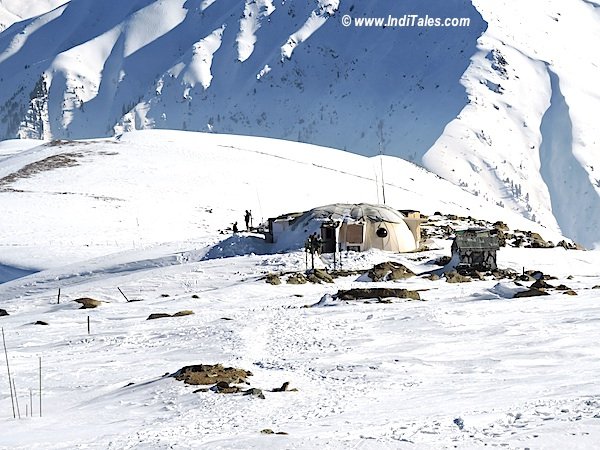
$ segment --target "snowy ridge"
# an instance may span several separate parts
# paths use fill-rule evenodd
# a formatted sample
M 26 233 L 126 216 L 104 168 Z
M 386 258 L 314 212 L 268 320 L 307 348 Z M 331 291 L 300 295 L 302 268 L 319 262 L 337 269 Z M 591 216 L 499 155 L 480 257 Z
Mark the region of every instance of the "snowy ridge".
M 0 35 L 0 138 L 104 138 L 124 131 L 153 128 L 211 131 L 217 133 L 263 136 L 306 142 L 372 156 L 381 151 L 422 165 L 454 183 L 550 228 L 558 226 L 570 237 L 591 248 L 599 241 L 599 156 L 594 150 L 600 137 L 591 112 L 600 108 L 595 80 L 600 77 L 600 60 L 589 50 L 600 34 L 600 15 L 596 2 L 579 0 L 502 1 L 498 3 L 462 0 L 422 2 L 415 0 L 392 4 L 370 1 L 355 3 L 319 0 L 300 2 L 263 0 L 238 3 L 204 0 L 136 0 L 131 2 L 79 0 L 35 18 L 22 5 L 18 15 L 32 18 L 15 24 Z M 560 146 L 571 155 L 560 161 L 570 166 L 557 171 L 551 185 L 542 172 L 549 138 L 541 125 L 554 97 L 563 95 L 571 128 L 571 140 Z M 471 18 L 470 27 L 445 29 L 343 27 L 340 17 L 401 17 L 406 14 Z M 16 12 L 15 2 L 0 3 Z M 575 188 L 560 189 L 577 179 Z M 572 220 L 583 213 L 587 220 Z
M 290 36 L 285 44 L 281 47 L 282 61 L 284 58 L 291 59 L 292 54 L 296 47 L 306 40 L 322 26 L 326 23 L 327 19 L 335 13 L 339 7 L 339 1 L 337 0 L 332 1 L 328 0 L 319 0 L 319 9 L 312 12 L 304 24 L 294 33 Z
M 238 60 L 242 62 L 246 61 L 251 55 L 254 50 L 254 46 L 257 40 L 256 33 L 261 25 L 261 21 L 269 16 L 275 9 L 272 0 L 246 0 L 243 16 L 240 22 L 240 29 L 236 41 L 238 45 Z
M 69 1 L 70 0 L 43 0 L 29 1 L 25 2 L 20 0 L 2 0 L 0 3 L 0 32 L 9 27 L 14 23 L 23 20 L 45 13 Z
M 211 72 L 211 67 L 213 55 L 220 47 L 224 26 L 212 32 L 211 34 L 194 45 L 191 60 L 188 64 L 185 64 L 186 69 L 183 75 L 183 82 L 193 88 L 198 81 L 206 90 L 209 87 L 213 76 Z M 178 76 L 175 72 L 172 72 L 174 76 Z
M 192 239 L 207 232 L 225 228 L 241 218 L 245 209 L 252 209 L 257 222 L 289 212 L 300 211 L 335 202 L 382 203 L 381 170 L 383 166 L 386 201 L 397 209 L 417 209 L 428 215 L 440 211 L 466 216 L 470 215 L 493 222 L 501 219 L 516 229 L 539 231 L 545 239 L 557 242 L 562 239 L 557 228 L 545 228 L 471 194 L 423 169 L 401 159 L 389 156 L 370 158 L 333 149 L 277 140 L 186 132 L 150 130 L 125 134 L 116 139 L 69 142 L 34 147 L 0 161 L 0 206 L 5 213 L 0 219 L 2 258 L 1 263 L 18 267 L 29 267 L 31 260 L 22 248 L 32 246 L 46 249 L 36 259 L 35 269 L 59 266 L 82 254 L 89 258 L 148 245 Z M 79 211 L 73 216 L 66 218 L 62 211 Z M 57 230 L 54 236 L 48 229 Z
M 598 41 L 600 34 L 600 15 L 592 3 L 580 1 L 563 2 L 537 1 L 524 4 L 505 1 L 493 6 L 485 2 L 473 2 L 488 23 L 488 29 L 478 41 L 479 51 L 465 74 L 464 81 L 471 102 L 450 125 L 424 158 L 425 165 L 442 176 L 475 192 L 490 196 L 505 205 L 541 223 L 557 222 L 566 234 L 592 247 L 599 239 L 597 228 L 600 218 L 598 211 L 599 185 L 593 172 L 600 162 L 594 148 L 600 140 L 600 133 L 592 125 L 590 112 L 600 107 L 593 80 L 599 76 L 600 64 L 596 55 L 589 55 L 586 46 L 578 43 Z M 568 109 L 563 109 L 563 116 L 549 127 L 543 127 L 542 121 L 556 99 L 563 97 Z M 554 147 L 562 154 L 556 160 L 544 147 Z M 551 165 L 555 175 L 550 181 L 547 174 Z M 563 142 L 551 143 L 560 134 Z M 582 213 L 587 220 L 576 220 Z

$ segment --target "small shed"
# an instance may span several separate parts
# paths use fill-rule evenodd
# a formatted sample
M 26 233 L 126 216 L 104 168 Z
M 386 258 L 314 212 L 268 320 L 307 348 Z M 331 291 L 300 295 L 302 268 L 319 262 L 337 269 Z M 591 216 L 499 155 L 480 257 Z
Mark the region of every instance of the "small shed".
M 292 213 L 284 214 L 275 218 L 269 218 L 267 228 L 265 232 L 264 231 L 266 241 L 270 243 L 278 243 L 278 237 L 288 232 L 289 232 L 291 226 L 297 218 L 303 214 L 302 212 L 296 212 Z
M 458 261 L 457 268 L 465 268 L 477 270 L 493 270 L 497 268 L 496 257 L 497 250 L 499 249 L 499 241 L 497 236 L 492 234 L 492 230 L 481 228 L 470 228 L 465 230 L 457 230 L 455 233 L 455 238 L 451 248 L 452 252 L 452 258 Z

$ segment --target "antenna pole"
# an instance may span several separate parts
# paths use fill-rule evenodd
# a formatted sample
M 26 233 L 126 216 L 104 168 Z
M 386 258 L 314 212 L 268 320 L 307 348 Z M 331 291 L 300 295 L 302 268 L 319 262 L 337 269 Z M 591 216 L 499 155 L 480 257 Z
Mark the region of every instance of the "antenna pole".
M 385 190 L 385 186 L 383 168 L 383 157 L 382 159 L 383 154 L 383 150 L 381 140 L 379 144 L 380 150 L 380 165 L 382 185 L 382 192 L 383 204 L 386 205 Z

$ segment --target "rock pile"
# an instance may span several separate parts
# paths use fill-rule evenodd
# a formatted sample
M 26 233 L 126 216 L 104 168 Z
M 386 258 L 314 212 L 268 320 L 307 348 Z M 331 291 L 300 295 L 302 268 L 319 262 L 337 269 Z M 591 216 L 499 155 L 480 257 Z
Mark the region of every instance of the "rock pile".
M 163 313 L 154 313 L 150 314 L 146 320 L 152 320 L 161 318 L 172 317 L 180 317 L 194 314 L 194 312 L 190 310 L 184 310 L 173 314 Z
M 252 376 L 252 372 L 243 369 L 230 367 L 225 367 L 221 364 L 208 365 L 204 364 L 186 366 L 171 375 L 177 380 L 192 385 L 215 385 L 220 382 L 231 383 L 235 384 L 246 383 L 248 377 Z
M 405 266 L 399 263 L 388 261 L 376 265 L 367 272 L 367 276 L 374 282 L 385 281 L 393 281 L 403 279 L 407 279 L 415 276 L 415 273 L 413 272 Z
M 80 303 L 82 305 L 80 309 L 88 309 L 95 308 L 101 305 L 104 302 L 90 298 L 85 297 L 83 298 L 79 298 L 74 300 L 74 302 Z
M 419 293 L 416 291 L 404 289 L 388 288 L 367 288 L 363 289 L 355 288 L 356 289 L 344 290 L 339 290 L 334 297 L 340 300 L 360 300 L 373 299 L 396 298 L 401 298 L 415 300 L 421 300 Z

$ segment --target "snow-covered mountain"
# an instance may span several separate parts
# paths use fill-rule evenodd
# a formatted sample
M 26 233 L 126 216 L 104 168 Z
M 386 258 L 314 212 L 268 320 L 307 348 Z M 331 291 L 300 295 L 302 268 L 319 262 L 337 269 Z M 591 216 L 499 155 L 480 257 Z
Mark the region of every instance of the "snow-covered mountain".
M 164 128 L 274 137 L 317 144 L 366 155 L 384 154 L 399 156 L 422 165 L 454 183 L 551 228 L 559 226 L 566 235 L 590 247 L 600 240 L 600 180 L 594 175 L 600 164 L 597 148 L 600 130 L 594 126 L 593 114 L 600 106 L 595 80 L 600 76 L 600 58 L 594 49 L 600 38 L 600 4 L 595 0 L 479 1 L 453 0 L 386 2 L 374 1 L 354 2 L 331 0 L 294 1 L 166 0 L 104 1 L 74 0 L 46 14 L 16 23 L 0 35 L 0 138 L 96 138 L 134 129 Z M 343 26 L 342 17 L 401 17 L 407 14 L 470 18 L 469 27 L 444 28 Z

